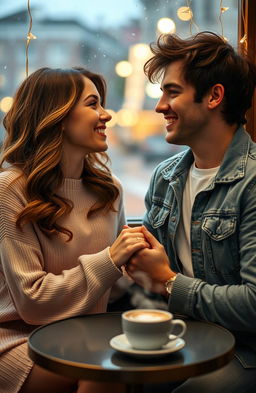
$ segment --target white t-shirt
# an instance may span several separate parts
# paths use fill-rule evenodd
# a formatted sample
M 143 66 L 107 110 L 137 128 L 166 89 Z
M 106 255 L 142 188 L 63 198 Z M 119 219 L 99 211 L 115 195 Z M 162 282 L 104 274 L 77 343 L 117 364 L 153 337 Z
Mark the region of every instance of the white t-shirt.
M 206 169 L 198 169 L 195 165 L 195 163 L 193 163 L 189 171 L 183 194 L 182 207 L 182 212 L 180 221 L 178 225 L 177 233 L 175 243 L 177 254 L 183 266 L 183 274 L 190 277 L 194 276 L 192 264 L 191 251 L 191 240 L 190 236 L 191 220 L 191 214 L 194 201 L 197 194 L 208 187 L 211 183 L 217 172 L 220 166 L 214 168 Z

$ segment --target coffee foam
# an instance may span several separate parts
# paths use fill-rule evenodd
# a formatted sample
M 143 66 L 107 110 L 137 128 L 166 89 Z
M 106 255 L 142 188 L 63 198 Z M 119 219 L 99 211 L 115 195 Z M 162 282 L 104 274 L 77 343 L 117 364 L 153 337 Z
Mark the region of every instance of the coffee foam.
M 145 322 L 157 322 L 167 320 L 169 319 L 169 316 L 165 314 L 160 312 L 148 311 L 133 311 L 131 312 L 126 314 L 126 318 L 132 321 Z

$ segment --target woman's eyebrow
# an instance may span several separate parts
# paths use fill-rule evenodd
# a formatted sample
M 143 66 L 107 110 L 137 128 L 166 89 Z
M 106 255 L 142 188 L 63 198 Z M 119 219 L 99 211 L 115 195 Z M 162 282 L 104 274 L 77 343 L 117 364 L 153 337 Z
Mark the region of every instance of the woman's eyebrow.
M 87 96 L 83 99 L 83 101 L 87 101 L 89 98 L 93 98 L 97 100 L 99 100 L 99 97 L 98 96 L 94 94 L 91 94 Z

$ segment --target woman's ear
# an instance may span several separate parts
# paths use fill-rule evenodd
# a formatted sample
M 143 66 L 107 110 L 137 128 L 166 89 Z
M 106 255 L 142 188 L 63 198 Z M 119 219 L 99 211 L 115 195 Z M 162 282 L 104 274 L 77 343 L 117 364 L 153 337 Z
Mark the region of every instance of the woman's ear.
M 217 107 L 222 103 L 224 98 L 225 90 L 224 86 L 221 84 L 216 84 L 211 88 L 208 101 L 208 107 L 209 109 L 213 109 Z

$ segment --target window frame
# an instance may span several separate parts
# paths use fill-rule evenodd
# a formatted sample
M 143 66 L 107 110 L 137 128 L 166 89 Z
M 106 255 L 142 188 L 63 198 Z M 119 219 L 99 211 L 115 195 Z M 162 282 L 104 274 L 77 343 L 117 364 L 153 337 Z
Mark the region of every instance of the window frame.
M 256 8 L 256 1 L 244 0 L 238 0 L 238 47 L 241 47 L 240 40 L 244 37 L 245 33 L 247 37 L 247 47 L 248 55 L 253 63 L 256 65 L 256 26 L 255 22 Z M 251 109 L 247 112 L 247 123 L 246 127 L 247 131 L 251 136 L 252 140 L 256 142 L 256 90 L 254 93 Z M 128 225 L 132 227 L 137 226 L 142 224 L 142 217 L 128 217 L 127 220 Z
M 256 34 L 256 26 L 255 22 L 256 8 L 256 2 L 248 0 L 239 0 L 238 5 L 238 47 L 241 47 L 240 40 L 244 37 L 245 33 L 247 37 L 247 49 L 248 55 L 251 61 L 256 65 L 256 42 L 255 38 Z M 256 141 L 256 92 L 254 92 L 252 106 L 247 114 L 247 123 L 246 128 L 248 132 L 251 136 L 254 141 Z

